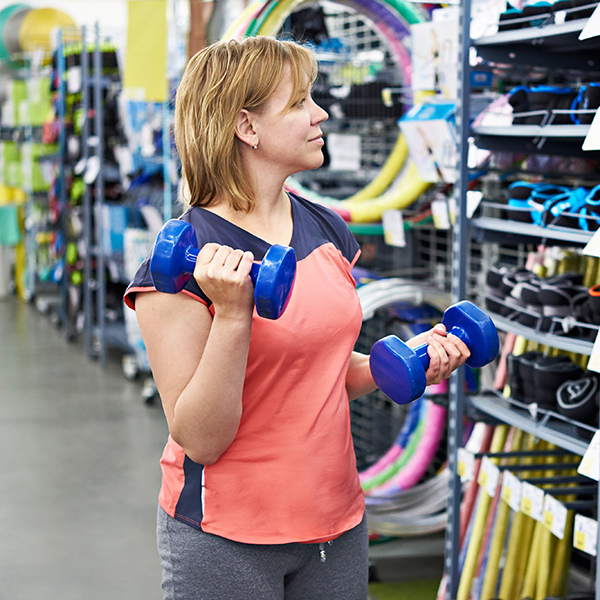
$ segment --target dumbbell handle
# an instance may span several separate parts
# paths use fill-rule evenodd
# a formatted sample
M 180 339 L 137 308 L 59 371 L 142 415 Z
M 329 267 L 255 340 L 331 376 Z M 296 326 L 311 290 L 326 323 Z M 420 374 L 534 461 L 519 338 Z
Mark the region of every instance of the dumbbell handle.
M 426 372 L 429 367 L 430 363 L 430 358 L 427 350 L 429 345 L 425 343 L 420 345 L 413 349 L 413 351 L 417 356 L 423 367 Z M 456 336 L 468 346 L 469 346 L 469 341 L 468 336 L 464 329 L 460 327 L 454 326 L 446 334 L 451 334 Z
M 197 260 L 200 250 L 190 245 L 186 249 L 183 258 L 185 266 L 185 272 L 193 273 L 194 272 Z M 251 265 L 250 275 L 253 285 L 256 285 L 256 282 L 261 264 L 253 262 L 252 267 Z

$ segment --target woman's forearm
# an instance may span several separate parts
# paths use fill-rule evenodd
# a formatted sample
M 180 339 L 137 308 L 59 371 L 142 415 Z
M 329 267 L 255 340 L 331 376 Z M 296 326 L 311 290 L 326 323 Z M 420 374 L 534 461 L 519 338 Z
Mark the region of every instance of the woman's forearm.
M 349 396 L 349 400 L 353 400 L 369 393 L 377 389 L 370 370 L 369 361 L 369 356 L 356 352 L 352 352 L 346 378 L 346 388 Z

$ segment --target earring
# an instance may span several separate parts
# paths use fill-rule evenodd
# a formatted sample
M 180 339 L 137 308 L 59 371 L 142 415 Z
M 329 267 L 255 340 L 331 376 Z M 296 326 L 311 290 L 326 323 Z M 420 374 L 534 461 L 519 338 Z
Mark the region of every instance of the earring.
M 254 145 L 252 147 L 255 151 L 258 147 L 258 143 Z

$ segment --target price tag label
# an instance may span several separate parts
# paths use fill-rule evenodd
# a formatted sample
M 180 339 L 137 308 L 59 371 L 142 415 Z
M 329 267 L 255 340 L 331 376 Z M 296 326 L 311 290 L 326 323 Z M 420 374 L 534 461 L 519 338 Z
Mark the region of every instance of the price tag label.
M 71 66 L 67 71 L 67 87 L 68 93 L 73 94 L 80 92 L 82 88 L 82 71 L 81 67 L 77 66 Z
M 442 198 L 437 198 L 431 202 L 431 208 L 434 226 L 437 229 L 449 230 L 451 226 L 447 199 L 444 197 Z
M 584 552 L 593 556 L 597 556 L 598 528 L 598 523 L 596 520 L 577 514 L 575 515 L 574 530 L 574 547 Z
M 583 40 L 600 35 L 600 6 L 597 6 L 584 27 L 579 36 L 579 40 Z
M 585 255 L 597 257 L 600 257 L 600 229 L 594 233 L 592 237 L 583 249 L 582 252 Z
M 505 471 L 503 475 L 502 490 L 502 498 L 510 507 L 513 511 L 518 512 L 520 511 L 521 503 L 521 481 L 509 471 Z
M 497 466 L 492 463 L 488 456 L 484 456 L 482 460 L 478 479 L 478 483 L 492 499 L 495 495 L 500 475 L 500 471 Z
M 386 244 L 390 246 L 405 247 L 406 243 L 402 211 L 397 210 L 387 210 L 382 213 L 382 222 L 384 233 L 384 240 Z
M 585 476 L 598 481 L 600 480 L 600 429 L 594 435 L 586 451 L 578 468 L 578 473 Z
M 467 218 L 472 218 L 475 212 L 479 206 L 483 198 L 483 193 L 478 191 L 467 191 L 466 194 L 467 206 L 466 210 Z
M 458 448 L 458 459 L 457 472 L 463 482 L 471 481 L 474 479 L 475 463 L 475 459 L 474 454 L 465 448 Z
M 544 506 L 544 494 L 543 490 L 526 482 L 521 482 L 521 500 L 520 511 L 538 521 L 542 523 L 544 514 L 543 510 Z
M 585 151 L 591 151 L 600 149 L 600 110 L 598 110 L 595 115 L 593 119 L 583 143 L 582 148 Z
M 544 511 L 543 524 L 550 532 L 561 540 L 564 536 L 567 514 L 567 509 L 562 503 L 549 494 L 546 494 L 544 498 Z

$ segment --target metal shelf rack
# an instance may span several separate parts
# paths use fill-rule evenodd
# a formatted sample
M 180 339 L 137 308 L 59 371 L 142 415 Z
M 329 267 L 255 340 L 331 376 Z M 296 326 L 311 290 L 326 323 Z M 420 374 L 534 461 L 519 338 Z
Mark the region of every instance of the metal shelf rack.
M 587 232 L 565 231 L 530 226 L 486 217 L 479 217 L 470 221 L 466 219 L 466 195 L 469 170 L 466 151 L 471 136 L 478 146 L 493 150 L 504 150 L 561 155 L 582 155 L 581 145 L 588 128 L 565 126 L 543 126 L 481 127 L 473 131 L 470 125 L 469 101 L 471 90 L 469 77 L 471 49 L 475 47 L 480 58 L 487 62 L 558 68 L 589 73 L 598 71 L 597 51 L 600 46 L 599 37 L 582 43 L 576 39 L 588 19 L 569 21 L 537 27 L 522 27 L 471 40 L 471 0 L 465 0 L 460 4 L 459 49 L 459 94 L 457 110 L 457 124 L 459 148 L 458 179 L 454 192 L 457 198 L 458 218 L 453 231 L 453 261 L 456 265 L 453 275 L 453 300 L 462 299 L 467 295 L 459 280 L 465 271 L 467 262 L 465 247 L 474 231 L 511 234 L 561 243 L 584 244 L 592 237 Z M 572 423 L 567 423 L 560 415 L 521 405 L 490 391 L 468 399 L 475 408 L 501 422 L 517 427 L 579 455 L 584 453 L 588 444 L 578 437 Z M 456 455 L 462 432 L 460 425 L 466 400 L 460 376 L 453 375 L 450 388 L 450 419 L 449 446 L 449 465 L 452 475 L 448 530 L 446 536 L 446 564 L 447 582 L 446 599 L 456 598 L 460 579 L 458 558 L 460 549 L 458 539 L 460 494 Z M 545 344 L 589 355 L 593 346 L 590 342 L 578 341 L 534 331 L 497 315 L 492 315 L 498 328 L 518 334 Z M 595 595 L 600 598 L 600 561 L 596 560 L 595 573 Z M 598 158 L 598 152 L 584 154 L 589 158 Z M 598 487 L 598 514 L 600 514 L 600 481 Z M 595 48 L 596 54 L 589 52 L 588 48 Z
M 535 407 L 527 406 L 514 400 L 504 398 L 497 393 L 490 393 L 486 395 L 477 395 L 469 398 L 469 402 L 478 410 L 502 422 L 532 434 L 559 447 L 581 456 L 585 453 L 589 443 L 576 436 L 578 428 L 593 431 L 591 427 L 570 420 L 557 413 Z
M 554 242 L 566 242 L 572 244 L 580 244 L 585 245 L 591 240 L 593 233 L 575 229 L 555 227 L 543 227 L 531 224 L 523 223 L 516 221 L 511 221 L 509 225 L 503 219 L 488 217 L 477 217 L 471 220 L 471 227 L 475 229 L 493 232 L 502 232 L 503 236 L 507 234 L 529 238 L 534 238 Z M 497 205 L 505 209 L 507 205 Z

